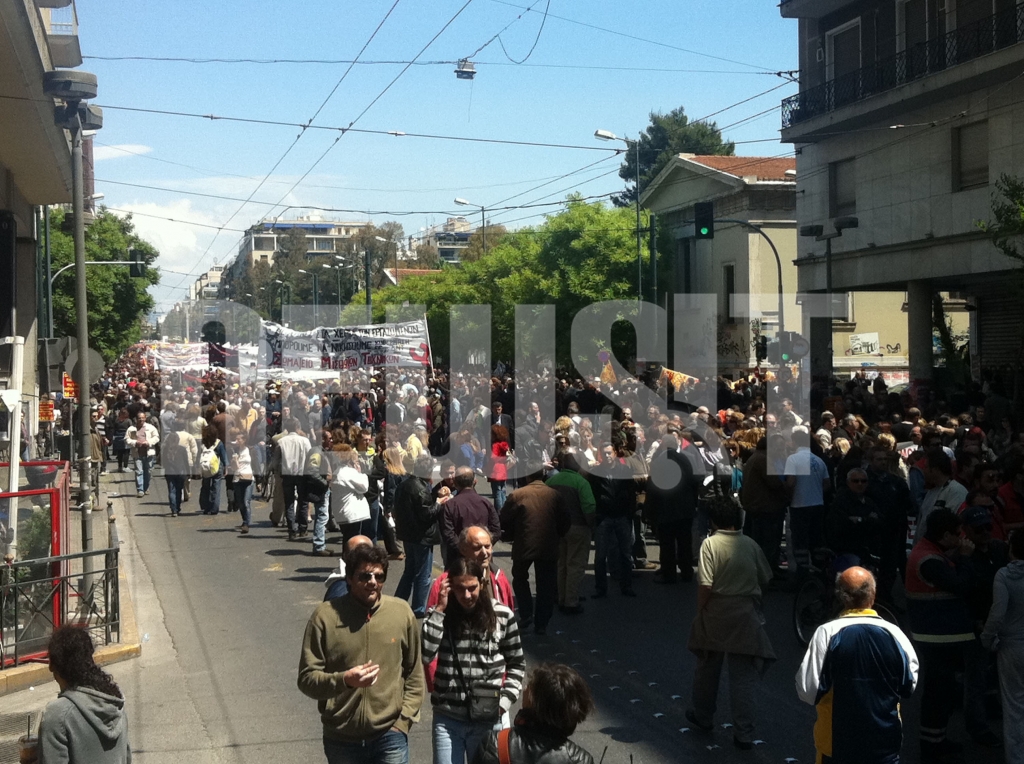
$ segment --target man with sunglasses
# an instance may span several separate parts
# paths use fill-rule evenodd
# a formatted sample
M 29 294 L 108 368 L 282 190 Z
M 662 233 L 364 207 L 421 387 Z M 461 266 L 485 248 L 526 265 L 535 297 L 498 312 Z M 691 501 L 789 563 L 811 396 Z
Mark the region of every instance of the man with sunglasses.
M 417 722 L 426 686 L 421 664 L 420 628 L 407 602 L 382 594 L 387 575 L 388 557 L 384 549 L 360 545 L 348 553 L 346 577 L 349 589 L 347 595 L 322 603 L 312 614 L 305 631 L 297 685 L 304 694 L 317 700 L 323 726 L 323 742 L 328 764 L 408 764 L 408 734 L 412 723 Z
M 852 555 L 858 559 L 852 564 L 870 564 L 873 557 L 877 561 L 881 554 L 884 527 L 882 513 L 878 506 L 867 496 L 868 478 L 866 471 L 856 467 L 847 474 L 846 486 L 838 492 L 827 518 L 826 529 L 829 546 L 839 555 Z

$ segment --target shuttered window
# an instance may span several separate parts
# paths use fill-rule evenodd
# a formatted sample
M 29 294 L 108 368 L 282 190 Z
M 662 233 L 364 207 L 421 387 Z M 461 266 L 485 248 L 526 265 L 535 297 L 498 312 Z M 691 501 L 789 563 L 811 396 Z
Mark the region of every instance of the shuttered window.
M 853 159 L 829 164 L 830 216 L 832 218 L 856 214 L 856 198 L 855 165 Z
M 988 127 L 987 120 L 953 129 L 953 144 L 952 148 L 954 192 L 985 187 L 989 182 L 988 156 L 989 152 Z

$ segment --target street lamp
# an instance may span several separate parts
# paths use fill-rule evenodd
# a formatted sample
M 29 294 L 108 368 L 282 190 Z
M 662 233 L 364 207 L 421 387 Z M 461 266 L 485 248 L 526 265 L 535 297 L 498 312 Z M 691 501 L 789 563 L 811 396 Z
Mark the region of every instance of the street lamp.
M 394 260 L 395 264 L 395 282 L 397 287 L 399 280 L 399 275 L 398 268 L 399 270 L 398 259 L 398 244 L 399 243 L 395 242 L 395 256 Z M 390 240 L 379 236 L 374 236 L 376 240 L 386 244 L 390 243 Z
M 601 140 L 610 141 L 618 140 L 623 142 L 628 146 L 633 145 L 635 149 L 635 168 L 636 204 L 636 241 L 638 276 L 637 293 L 638 301 L 642 300 L 642 246 L 641 215 L 639 198 L 640 194 L 640 141 L 618 136 L 610 131 L 599 129 L 594 132 L 594 137 Z
M 299 269 L 298 272 L 311 276 L 313 284 L 313 324 L 315 329 L 318 325 L 318 295 L 319 291 L 318 287 L 319 279 L 319 274 L 302 269 Z
M 81 71 L 55 70 L 44 73 L 44 90 L 50 97 L 63 100 L 63 106 L 55 107 L 54 116 L 56 124 L 70 132 L 72 141 L 72 169 L 75 267 L 76 273 L 76 314 L 79 355 L 78 359 L 80 463 L 79 476 L 82 511 L 82 547 L 85 552 L 92 551 L 91 505 L 91 407 L 88 401 L 91 382 L 87 351 L 89 344 L 88 315 L 88 295 L 86 279 L 83 171 L 83 130 L 99 130 L 102 126 L 102 109 L 82 103 L 97 96 L 97 75 Z M 83 559 L 87 593 L 91 585 L 92 558 L 88 556 Z M 12 464 L 16 464 L 17 454 L 11 454 Z
M 455 198 L 454 203 L 461 206 L 468 206 L 479 207 L 481 211 L 481 226 L 482 248 L 484 253 L 486 253 L 486 241 L 485 218 L 485 207 L 471 202 L 462 198 Z M 397 258 L 397 251 L 396 253 L 396 260 Z
M 826 269 L 826 293 L 828 304 L 829 359 L 828 370 L 828 377 L 832 377 L 834 360 L 831 338 L 833 329 L 833 312 L 832 253 L 832 240 L 842 236 L 843 230 L 859 228 L 859 219 L 854 216 L 842 216 L 833 219 L 834 232 L 824 234 L 824 226 L 820 224 L 801 226 L 799 232 L 801 237 L 812 237 L 817 241 L 824 241 L 826 245 L 825 257 Z

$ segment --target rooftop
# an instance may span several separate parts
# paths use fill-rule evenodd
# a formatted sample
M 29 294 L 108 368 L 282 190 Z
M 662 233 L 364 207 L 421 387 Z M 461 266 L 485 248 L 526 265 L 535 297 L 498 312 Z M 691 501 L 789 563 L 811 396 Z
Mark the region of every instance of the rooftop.
M 747 178 L 754 177 L 759 181 L 781 181 L 794 180 L 796 168 L 796 157 L 787 157 L 783 158 L 769 157 L 701 155 L 680 154 L 681 157 L 712 169 L 732 175 L 738 178 Z M 786 171 L 791 171 L 788 176 Z

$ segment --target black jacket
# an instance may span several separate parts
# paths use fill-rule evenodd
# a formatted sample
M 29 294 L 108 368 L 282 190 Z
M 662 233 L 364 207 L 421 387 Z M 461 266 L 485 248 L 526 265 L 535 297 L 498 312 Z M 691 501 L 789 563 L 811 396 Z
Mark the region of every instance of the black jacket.
M 432 495 L 428 481 L 416 476 L 409 476 L 396 490 L 393 516 L 397 538 L 402 541 L 432 546 L 438 544 L 440 540 L 438 521 L 443 505 L 438 504 Z
M 564 736 L 558 731 L 537 721 L 529 709 L 523 709 L 518 713 L 509 736 L 510 764 L 593 764 L 593 758 L 588 752 Z M 482 742 L 473 759 L 473 764 L 498 764 L 497 740 L 498 732 L 492 730 Z
M 656 523 L 672 523 L 695 517 L 700 484 L 695 477 L 691 461 L 684 455 L 675 449 L 660 451 L 653 456 L 647 485 L 645 507 L 650 518 Z

